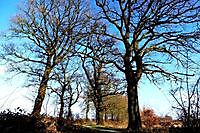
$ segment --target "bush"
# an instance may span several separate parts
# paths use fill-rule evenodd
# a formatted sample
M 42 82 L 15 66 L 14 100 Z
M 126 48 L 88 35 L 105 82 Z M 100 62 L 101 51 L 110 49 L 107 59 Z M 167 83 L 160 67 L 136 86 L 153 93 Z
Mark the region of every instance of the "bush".
M 25 114 L 25 111 L 19 108 L 16 108 L 18 109 L 14 112 L 13 112 L 9 110 L 4 111 L 0 113 L 0 129 L 1 133 L 32 133 L 45 132 L 45 126 L 37 117 L 37 119 L 27 114 Z

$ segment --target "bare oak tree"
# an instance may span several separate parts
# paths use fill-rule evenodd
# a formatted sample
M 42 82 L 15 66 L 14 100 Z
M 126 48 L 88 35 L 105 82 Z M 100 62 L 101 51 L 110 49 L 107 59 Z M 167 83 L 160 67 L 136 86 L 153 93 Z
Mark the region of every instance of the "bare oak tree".
M 25 73 L 32 77 L 37 76 L 39 81 L 39 86 L 37 96 L 35 100 L 34 107 L 32 113 L 33 116 L 38 116 L 40 113 L 43 101 L 44 100 L 48 83 L 51 73 L 55 66 L 64 60 L 73 53 L 76 48 L 76 44 L 80 41 L 84 34 L 82 32 L 86 24 L 86 19 L 85 15 L 86 11 L 81 0 L 30 0 L 25 2 L 24 6 L 20 10 L 18 14 L 13 20 L 11 27 L 12 37 L 18 37 L 22 38 L 23 45 L 17 43 L 21 41 L 19 41 L 12 44 L 8 44 L 4 47 L 6 47 L 5 52 L 3 57 L 12 65 L 12 69 L 20 73 Z
M 196 54 L 194 53 L 198 51 L 199 45 L 196 43 L 199 38 L 199 28 L 198 30 L 200 4 L 198 0 L 96 0 L 96 4 L 100 11 L 100 15 L 96 20 L 104 21 L 108 26 L 108 30 L 105 30 L 104 35 L 116 40 L 113 46 L 113 60 L 110 61 L 120 70 L 125 74 L 127 83 L 128 105 L 128 112 L 129 116 L 128 125 L 128 130 L 138 130 L 141 126 L 141 120 L 139 111 L 138 90 L 138 83 L 144 75 L 152 81 L 155 82 L 162 76 L 171 79 L 177 80 L 180 74 L 177 69 L 170 67 L 173 65 L 178 64 L 179 66 L 183 65 L 185 57 L 183 50 L 187 47 L 190 53 Z M 97 31 L 96 34 L 100 34 Z
M 90 97 L 92 100 L 94 104 L 96 111 L 96 121 L 97 125 L 102 125 L 103 123 L 103 95 L 104 95 L 106 90 L 104 90 L 103 86 L 107 85 L 109 81 L 106 79 L 104 79 L 104 76 L 106 76 L 104 72 L 105 67 L 103 66 L 104 64 L 100 62 L 98 62 L 94 60 L 90 61 L 86 61 L 86 58 L 82 58 L 83 65 L 82 66 L 86 75 L 88 81 L 91 87 L 91 93 Z M 89 63 L 89 67 L 88 65 Z
M 102 28 L 100 26 L 100 22 L 98 26 L 95 22 L 91 28 L 89 32 L 92 33 L 88 36 L 86 41 L 86 45 L 82 45 L 83 49 L 80 53 L 80 57 L 82 61 L 82 67 L 84 71 L 90 87 L 89 88 L 91 89 L 86 92 L 90 94 L 90 100 L 91 98 L 93 102 L 96 110 L 96 124 L 98 125 L 102 125 L 103 123 L 103 110 L 104 112 L 103 103 L 103 98 L 109 95 L 113 95 L 117 93 L 122 89 L 120 88 L 119 87 L 121 82 L 117 82 L 119 83 L 118 85 L 114 84 L 118 81 L 114 73 L 117 73 L 117 70 L 111 65 L 113 64 L 106 64 L 104 60 L 105 60 L 110 57 L 105 53 L 109 53 L 109 47 L 106 46 L 112 44 L 112 39 L 105 38 L 101 35 L 97 35 L 93 34 L 93 33 L 94 30 L 100 32 L 101 32 Z
M 66 60 L 65 62 L 60 63 L 54 71 L 51 79 L 54 81 L 58 82 L 59 86 L 55 88 L 51 88 L 52 92 L 56 93 L 59 99 L 58 101 L 60 104 L 59 118 L 62 119 L 65 112 L 66 112 L 66 116 L 67 120 L 72 120 L 72 106 L 77 103 L 80 95 L 82 91 L 82 87 L 80 82 L 82 75 L 78 73 L 79 67 L 80 66 L 76 66 L 76 64 L 71 62 L 70 60 Z

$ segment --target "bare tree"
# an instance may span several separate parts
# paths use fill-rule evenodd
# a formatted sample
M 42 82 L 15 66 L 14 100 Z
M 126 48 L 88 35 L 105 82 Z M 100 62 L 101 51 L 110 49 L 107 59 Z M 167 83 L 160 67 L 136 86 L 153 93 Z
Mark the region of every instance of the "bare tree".
M 185 65 L 186 67 L 186 74 L 188 75 L 184 75 L 182 79 L 184 79 L 180 82 L 180 86 L 176 88 L 172 88 L 170 92 L 175 101 L 175 105 L 173 107 L 177 112 L 179 119 L 181 119 L 183 122 L 183 126 L 188 127 L 200 127 L 200 123 L 199 119 L 200 113 L 200 108 L 199 103 L 200 105 L 199 97 L 200 99 L 199 90 L 200 78 L 198 78 L 197 77 L 198 75 L 197 74 L 195 75 L 189 73 L 194 73 L 194 69 L 195 70 L 192 65 L 189 64 L 189 61 L 187 61 Z M 187 50 L 186 53 L 187 58 L 189 58 L 189 55 Z M 189 76 L 192 75 L 194 76 Z M 193 80 L 196 79 L 198 80 Z
M 13 19 L 11 27 L 12 37 L 22 38 L 22 44 L 15 43 L 6 45 L 5 52 L 3 58 L 9 62 L 12 69 L 20 73 L 25 73 L 32 77 L 37 76 L 37 80 L 40 81 L 37 95 L 32 113 L 33 116 L 38 116 L 40 113 L 43 101 L 44 100 L 48 83 L 52 71 L 56 65 L 57 65 L 73 53 L 76 48 L 76 44 L 83 38 L 83 31 L 86 24 L 86 19 L 85 15 L 86 11 L 81 0 L 42 0 L 30 0 L 25 2 L 25 5 L 21 8 L 19 13 Z
M 114 72 L 117 73 L 117 71 L 112 65 L 108 64 L 105 63 L 104 60 L 109 57 L 106 53 L 110 52 L 109 51 L 109 47 L 106 46 L 112 44 L 112 39 L 103 38 L 101 35 L 90 34 L 86 41 L 88 43 L 82 47 L 85 48 L 80 52 L 80 56 L 82 61 L 82 67 L 84 71 L 89 84 L 91 90 L 88 90 L 90 98 L 93 102 L 96 110 L 96 121 L 97 125 L 102 125 L 103 123 L 103 110 L 104 112 L 103 105 L 103 97 L 105 97 L 109 95 L 113 95 L 117 93 L 123 89 L 121 88 L 120 87 L 120 82 L 116 82 L 121 80 L 117 80 L 117 79 L 114 73 Z M 96 23 L 93 24 L 89 32 L 92 33 L 94 29 L 95 30 L 101 32 L 102 28 L 97 27 L 101 25 L 96 25 Z M 118 86 L 114 84 L 114 82 L 119 83 Z
M 82 76 L 83 75 L 78 74 L 79 66 L 75 67 L 77 66 L 73 63 L 69 64 L 70 62 L 70 60 L 68 60 L 64 62 L 57 66 L 57 68 L 53 75 L 52 79 L 53 79 L 58 82 L 59 86 L 56 89 L 52 88 L 52 92 L 56 93 L 59 98 L 60 105 L 59 118 L 63 118 L 64 111 L 66 110 L 67 114 L 66 117 L 68 120 L 72 120 L 72 112 L 71 107 L 78 102 L 79 97 L 82 91 L 81 81 L 80 80 Z M 67 109 L 64 108 L 67 107 Z
M 199 97 L 200 99 L 199 92 L 199 83 L 200 79 L 198 79 L 194 85 L 191 84 L 187 86 L 188 82 L 187 84 L 188 81 L 182 82 L 180 86 L 176 88 L 171 90 L 170 94 L 171 94 L 175 101 L 175 105 L 173 107 L 177 112 L 178 118 L 183 121 L 183 126 L 188 127 L 200 127 L 199 117 L 200 113 L 199 114 L 200 110 L 199 105 L 200 104 Z
M 94 104 L 96 111 L 96 121 L 97 125 L 101 124 L 102 126 L 103 122 L 103 102 L 102 100 L 103 90 L 102 86 L 108 84 L 107 81 L 103 81 L 102 77 L 103 69 L 103 63 L 95 62 L 94 60 L 90 63 L 92 63 L 92 68 L 87 66 L 86 67 L 86 63 L 85 59 L 82 59 L 83 64 L 82 66 L 86 74 L 86 76 L 88 80 L 92 90 L 90 91 L 92 91 L 91 95 L 90 95 Z
M 90 90 L 89 87 L 90 86 L 86 87 L 89 89 L 86 89 L 84 92 L 84 96 L 82 96 L 83 100 L 83 103 L 81 104 L 85 107 L 81 110 L 85 111 L 85 117 L 86 121 L 89 121 L 89 113 L 91 106 L 91 104 L 92 100 L 90 92 L 91 92 L 91 88 Z
M 128 125 L 128 130 L 138 130 L 141 126 L 141 120 L 139 111 L 138 90 L 138 84 L 144 74 L 145 76 L 155 83 L 161 76 L 171 79 L 178 80 L 178 76 L 180 73 L 174 69 L 168 69 L 178 64 L 179 68 L 183 64 L 185 57 L 183 50 L 185 47 L 189 47 L 189 52 L 194 54 L 198 51 L 199 46 L 197 42 L 199 38 L 199 31 L 198 27 L 199 21 L 199 14 L 200 4 L 198 0 L 143 0 L 96 0 L 96 4 L 100 11 L 101 16 L 96 19 L 107 23 L 107 30 L 105 30 L 104 35 L 116 40 L 112 47 L 113 59 L 111 62 L 120 70 L 125 74 L 127 83 L 128 105 L 128 112 L 129 116 Z M 97 31 L 96 34 L 100 34 Z

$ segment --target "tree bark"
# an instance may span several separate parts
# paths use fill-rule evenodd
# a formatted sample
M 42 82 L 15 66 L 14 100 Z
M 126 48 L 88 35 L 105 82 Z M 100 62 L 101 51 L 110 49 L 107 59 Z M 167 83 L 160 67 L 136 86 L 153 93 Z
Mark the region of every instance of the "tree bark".
M 120 117 L 119 112 L 116 117 L 116 121 L 120 122 L 118 121 L 120 121 Z
M 72 120 L 72 115 L 71 106 L 69 105 L 68 107 L 67 120 L 71 120 L 70 121 Z
M 127 91 L 128 97 L 128 115 L 129 115 L 128 119 L 129 117 L 128 122 L 128 130 L 139 130 L 139 129 L 141 126 L 141 120 L 140 116 L 139 107 L 138 96 L 137 83 L 134 83 L 133 81 L 130 83 L 128 83 Z
M 63 118 L 64 108 L 64 95 L 66 90 L 66 86 L 65 84 L 62 88 L 60 98 L 61 105 L 60 106 L 59 118 Z
M 103 121 L 103 111 L 102 113 L 101 109 L 96 109 L 96 125 L 103 125 L 104 124 Z
M 70 120 L 71 122 L 72 118 L 72 113 L 71 108 L 73 104 L 72 103 L 73 100 L 71 95 L 69 101 L 68 105 L 68 109 L 67 112 L 68 110 L 67 116 L 67 120 Z
M 59 118 L 62 118 L 63 116 L 64 110 L 64 106 L 63 93 L 62 93 L 60 101 L 61 103 L 59 115 Z
M 32 113 L 32 115 L 36 117 L 40 116 L 40 114 L 42 106 L 46 93 L 47 85 L 49 78 L 49 76 L 51 72 L 52 68 L 47 66 L 45 69 L 40 85 L 39 89 L 38 90 L 38 94 L 35 101 L 34 107 Z
M 86 121 L 89 121 L 88 115 L 89 111 L 89 102 L 87 100 L 86 107 Z
M 111 116 L 111 120 L 114 121 L 114 114 L 112 112 Z
M 104 117 L 105 123 L 107 120 L 107 113 L 105 112 Z
M 131 131 L 136 130 L 134 131 L 139 131 L 139 130 L 141 127 L 141 120 L 139 108 L 138 93 L 138 83 L 141 78 L 142 74 L 142 58 L 140 56 L 136 55 L 135 54 L 136 58 L 135 60 L 136 64 L 136 70 L 133 70 L 131 66 L 130 57 L 130 52 L 127 48 L 126 54 L 124 59 L 125 67 L 125 74 L 127 83 L 127 87 L 128 103 L 128 125 L 127 129 Z
M 103 113 L 103 107 L 102 94 L 101 87 L 102 86 L 98 85 L 97 90 L 97 95 L 96 93 L 97 99 L 97 105 L 96 110 L 97 118 L 96 116 L 97 124 L 98 125 L 103 125 L 103 116 L 104 118 Z

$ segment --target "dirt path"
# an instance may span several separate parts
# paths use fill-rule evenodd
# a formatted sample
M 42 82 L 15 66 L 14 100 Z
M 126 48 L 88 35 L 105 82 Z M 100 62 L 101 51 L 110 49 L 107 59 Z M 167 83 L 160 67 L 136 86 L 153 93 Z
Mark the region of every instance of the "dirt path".
M 108 133 L 118 133 L 121 132 L 113 129 L 111 129 L 101 127 L 97 127 L 87 126 L 83 126 L 92 130 L 95 130 L 99 132 Z

